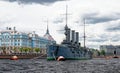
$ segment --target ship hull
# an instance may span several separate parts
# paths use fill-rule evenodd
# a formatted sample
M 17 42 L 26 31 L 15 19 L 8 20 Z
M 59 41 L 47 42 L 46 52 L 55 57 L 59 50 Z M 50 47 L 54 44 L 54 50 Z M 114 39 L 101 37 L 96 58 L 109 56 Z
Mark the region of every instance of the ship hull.
M 66 59 L 64 60 L 85 60 L 93 58 L 92 57 L 90 52 L 88 51 L 83 50 L 85 49 L 75 48 L 66 46 L 56 45 L 49 45 L 47 49 L 47 60 L 58 60 L 56 59 L 60 56 L 62 56 Z

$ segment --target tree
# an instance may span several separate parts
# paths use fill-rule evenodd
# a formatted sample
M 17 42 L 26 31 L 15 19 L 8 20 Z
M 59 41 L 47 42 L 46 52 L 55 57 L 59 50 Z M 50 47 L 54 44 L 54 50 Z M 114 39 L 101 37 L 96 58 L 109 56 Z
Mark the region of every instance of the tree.
M 40 52 L 40 48 L 35 48 L 35 52 L 38 52 L 36 53 Z
M 91 48 L 91 51 L 94 57 L 95 56 L 96 58 L 96 56 L 100 56 L 100 51 L 97 49 Z
M 18 51 L 23 52 L 24 50 L 24 48 L 22 47 L 18 49 L 20 50 Z
M 26 52 L 26 54 L 29 50 L 29 49 L 25 47 L 24 49 L 23 47 L 24 52 Z
M 105 51 L 103 50 L 101 50 L 101 55 L 104 55 L 105 57 Z
M 100 51 L 97 51 L 98 56 L 100 56 L 101 52 L 100 54 Z

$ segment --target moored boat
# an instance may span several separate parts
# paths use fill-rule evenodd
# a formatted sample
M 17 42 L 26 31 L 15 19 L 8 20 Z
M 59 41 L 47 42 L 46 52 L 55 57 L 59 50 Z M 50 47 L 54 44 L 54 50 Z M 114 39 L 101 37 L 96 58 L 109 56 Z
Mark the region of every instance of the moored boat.
M 54 44 L 48 45 L 47 50 L 47 60 L 58 60 L 56 59 L 60 56 L 63 56 L 67 61 L 67 59 L 72 60 L 80 60 L 91 59 L 92 57 L 92 52 L 90 51 L 88 50 L 90 49 L 82 48 L 79 42 L 79 33 L 74 31 L 73 29 L 72 32 L 72 36 L 69 34 L 71 34 L 71 30 L 66 24 L 65 29 L 65 33 L 66 39 L 64 40 L 63 41 L 60 45 L 56 44 Z
M 84 26 L 84 48 L 81 47 L 81 43 L 79 43 L 79 33 L 74 30 L 70 31 L 72 30 L 69 28 L 68 29 L 67 22 L 67 14 L 68 16 L 67 11 L 67 5 L 66 8 L 66 24 L 64 29 L 65 31 L 65 33 L 64 33 L 66 37 L 65 41 L 64 39 L 63 41 L 60 45 L 56 44 L 56 43 L 48 45 L 47 48 L 47 60 L 57 60 L 58 57 L 63 56 L 65 59 L 66 61 L 68 59 L 73 60 L 90 59 L 92 58 L 92 52 L 88 50 L 85 46 L 85 23 Z

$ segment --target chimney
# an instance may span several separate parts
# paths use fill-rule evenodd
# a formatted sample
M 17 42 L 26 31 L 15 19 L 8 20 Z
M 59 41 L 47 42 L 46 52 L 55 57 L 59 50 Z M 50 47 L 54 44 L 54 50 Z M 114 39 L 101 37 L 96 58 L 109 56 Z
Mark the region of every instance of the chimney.
M 75 32 L 76 31 L 72 30 L 72 42 L 75 42 Z
M 79 34 L 80 33 L 76 32 L 76 41 L 78 44 L 79 40 Z
M 70 31 L 72 30 L 68 29 L 67 32 L 67 37 L 66 38 L 67 42 L 70 42 L 70 36 L 71 38 L 70 34 Z
M 16 27 L 13 28 L 15 32 L 16 28 Z
M 8 27 L 6 27 L 6 30 L 8 30 Z

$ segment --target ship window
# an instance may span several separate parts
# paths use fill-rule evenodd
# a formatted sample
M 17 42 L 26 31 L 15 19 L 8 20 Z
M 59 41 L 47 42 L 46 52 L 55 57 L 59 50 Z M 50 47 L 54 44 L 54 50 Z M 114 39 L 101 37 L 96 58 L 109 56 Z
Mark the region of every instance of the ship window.
M 73 50 L 72 53 L 75 53 Z
M 59 46 L 57 46 L 57 49 L 59 49 Z

